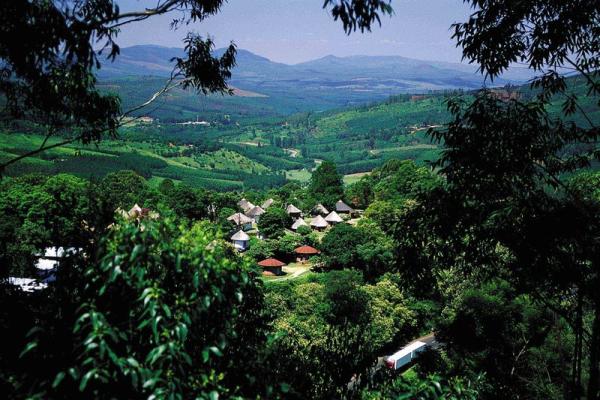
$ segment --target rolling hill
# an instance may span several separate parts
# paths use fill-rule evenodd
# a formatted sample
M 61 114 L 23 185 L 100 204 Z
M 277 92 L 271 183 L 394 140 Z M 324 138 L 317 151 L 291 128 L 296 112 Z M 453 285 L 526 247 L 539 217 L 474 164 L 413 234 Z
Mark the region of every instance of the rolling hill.
M 241 91 L 248 91 L 255 94 L 252 99 L 225 99 L 216 95 L 200 101 L 208 109 L 224 110 L 225 114 L 236 114 L 238 108 L 246 109 L 259 115 L 282 115 L 308 111 L 322 111 L 336 108 L 354 106 L 385 99 L 393 95 L 404 93 L 425 93 L 435 90 L 458 89 L 476 89 L 485 84 L 482 76 L 476 72 L 474 67 L 462 64 L 418 60 L 397 56 L 361 56 L 341 57 L 329 56 L 303 63 L 291 65 L 276 62 L 239 48 L 237 55 L 237 65 L 233 71 L 231 85 Z M 105 62 L 99 72 L 101 83 L 119 88 L 129 82 L 139 89 L 142 78 L 149 88 L 148 77 L 168 77 L 172 68 L 172 59 L 183 55 L 183 49 L 147 45 L 124 48 L 115 62 Z M 528 71 L 517 68 L 492 84 L 499 87 L 508 83 L 519 84 L 530 78 Z M 190 101 L 183 99 L 184 107 L 201 114 L 202 107 L 190 105 Z M 224 50 L 216 50 L 217 55 Z
M 55 149 L 12 166 L 7 171 L 8 175 L 19 175 L 30 172 L 54 173 L 67 172 L 82 176 L 100 178 L 107 173 L 122 169 L 133 169 L 155 182 L 168 178 L 188 183 L 193 186 L 221 190 L 239 190 L 251 188 L 266 188 L 281 185 L 288 179 L 307 180 L 310 176 L 310 170 L 322 160 L 334 161 L 338 166 L 338 170 L 352 179 L 381 165 L 389 159 L 411 159 L 420 164 L 437 159 L 439 151 L 426 134 L 427 128 L 448 122 L 450 116 L 444 103 L 446 97 L 442 92 L 416 96 L 408 94 L 395 96 L 383 101 L 349 108 L 296 114 L 278 117 L 256 115 L 252 109 L 245 109 L 246 118 L 215 119 L 206 124 L 183 124 L 172 121 L 139 121 L 121 129 L 119 140 L 108 140 L 96 145 L 73 145 Z M 15 127 L 10 131 L 0 132 L 0 159 L 13 158 L 39 145 L 43 140 L 42 131 L 26 122 L 15 122 Z M 598 98 L 586 96 L 585 86 L 580 78 L 570 78 L 569 92 L 579 97 L 581 108 L 593 122 L 600 121 L 600 113 L 595 105 Z M 129 99 L 136 94 L 142 96 L 152 89 L 145 85 L 137 85 L 138 80 L 134 78 L 121 78 L 130 92 Z M 163 112 L 179 112 L 177 102 L 167 97 L 159 108 Z M 561 115 L 562 99 L 558 98 L 549 105 L 550 115 Z M 516 88 L 524 100 L 536 94 L 527 87 Z M 586 117 L 578 112 L 568 118 L 585 127 Z M 190 103 L 198 98 L 189 93 L 177 93 L 172 96 L 188 96 Z M 265 99 L 233 97 L 226 100 L 234 102 L 246 99 L 260 101 Z M 184 116 L 193 117 L 193 111 L 186 108 Z M 243 112 L 239 102 L 238 112 Z M 463 96 L 472 96 L 466 91 Z M 154 78 L 159 82 L 165 78 Z

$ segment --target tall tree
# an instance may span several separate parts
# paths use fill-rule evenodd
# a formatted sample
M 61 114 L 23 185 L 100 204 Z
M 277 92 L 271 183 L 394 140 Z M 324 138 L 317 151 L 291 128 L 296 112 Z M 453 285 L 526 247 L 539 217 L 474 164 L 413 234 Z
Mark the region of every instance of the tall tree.
M 333 162 L 323 161 L 312 174 L 309 189 L 310 193 L 314 198 L 315 201 L 321 203 L 327 207 L 332 208 L 338 200 L 343 199 L 344 195 L 344 190 L 342 177 L 338 172 L 336 166 Z
M 574 351 L 572 396 L 580 397 L 583 347 L 587 341 L 588 366 L 587 398 L 598 399 L 600 390 L 600 297 L 597 290 L 600 265 L 597 238 L 600 234 L 599 204 L 570 189 L 561 179 L 563 174 L 588 165 L 600 156 L 596 146 L 600 131 L 576 97 L 569 92 L 565 72 L 575 71 L 585 83 L 589 96 L 600 95 L 599 67 L 600 63 L 600 3 L 587 1 L 529 0 L 515 3 L 509 0 L 467 0 L 475 10 L 467 22 L 454 24 L 454 35 L 465 59 L 478 64 L 482 73 L 493 80 L 516 62 L 525 63 L 539 75 L 531 83 L 538 91 L 536 99 L 527 105 L 514 100 L 507 104 L 485 94 L 478 97 L 472 105 L 449 102 L 454 118 L 447 130 L 434 132 L 434 137 L 445 143 L 446 149 L 439 164 L 448 179 L 450 196 L 445 198 L 446 209 L 461 210 L 460 222 L 447 215 L 438 217 L 439 226 L 460 228 L 450 235 L 477 266 L 499 266 L 498 248 L 507 248 L 510 270 L 519 285 L 568 320 L 578 335 Z M 586 122 L 581 126 L 551 120 L 546 113 L 547 102 L 556 94 L 562 94 L 565 118 L 579 112 Z M 581 321 L 587 306 L 592 322 L 588 330 Z M 474 239 L 471 244 L 457 243 L 466 237 Z M 576 297 L 570 302 L 563 302 L 567 293 Z

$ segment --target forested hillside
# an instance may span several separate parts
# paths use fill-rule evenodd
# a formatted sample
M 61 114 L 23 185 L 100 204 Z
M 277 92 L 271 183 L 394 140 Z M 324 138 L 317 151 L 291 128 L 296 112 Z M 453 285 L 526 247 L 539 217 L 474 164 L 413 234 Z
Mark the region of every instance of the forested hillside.
M 451 98 L 473 99 L 473 92 L 446 92 L 418 95 L 399 95 L 382 102 L 346 109 L 296 114 L 286 117 L 263 116 L 255 109 L 235 106 L 239 114 L 225 114 L 223 110 L 213 109 L 201 114 L 188 110 L 185 102 L 200 103 L 206 100 L 180 89 L 166 97 L 158 106 L 165 118 L 156 119 L 132 120 L 130 124 L 120 129 L 119 139 L 90 146 L 73 145 L 24 160 L 8 169 L 7 173 L 14 176 L 29 172 L 61 173 L 68 172 L 84 177 L 102 178 L 106 173 L 126 169 L 136 170 L 143 176 L 157 182 L 164 178 L 182 181 L 193 186 L 219 190 L 240 190 L 246 188 L 267 188 L 283 184 L 287 178 L 307 181 L 310 171 L 322 160 L 335 161 L 340 172 L 348 175 L 367 172 L 391 159 L 412 160 L 424 164 L 437 160 L 439 147 L 427 136 L 428 129 L 439 127 L 451 119 L 446 102 Z M 6 159 L 33 149 L 43 141 L 40 127 L 24 121 L 15 123 L 1 135 L 0 156 Z M 568 93 L 581 98 L 580 108 L 568 118 L 580 124 L 588 119 L 600 122 L 600 113 L 594 106 L 594 99 L 585 95 L 585 81 L 580 78 L 570 78 Z M 160 82 L 151 81 L 141 90 L 136 90 L 138 85 L 127 86 L 129 91 L 122 93 L 125 105 L 132 105 L 151 94 Z M 536 95 L 536 91 L 526 86 L 495 89 L 496 96 L 512 94 L 523 101 Z M 564 96 L 558 96 L 547 106 L 551 115 L 560 115 Z M 172 114 L 186 115 L 192 124 L 173 122 Z M 223 108 L 233 107 L 237 98 L 224 98 L 224 102 L 233 102 Z M 193 124 L 198 117 L 202 124 Z

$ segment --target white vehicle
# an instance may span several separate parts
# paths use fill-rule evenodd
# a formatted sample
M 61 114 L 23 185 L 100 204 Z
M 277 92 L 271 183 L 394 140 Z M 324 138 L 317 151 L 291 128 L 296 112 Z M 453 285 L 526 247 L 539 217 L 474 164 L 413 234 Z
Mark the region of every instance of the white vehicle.
M 427 348 L 427 344 L 423 342 L 419 341 L 415 341 L 385 359 L 386 366 L 391 369 L 397 370 L 410 363 L 416 358 L 418 354 L 425 350 Z
M 30 278 L 10 277 L 8 279 L 8 283 L 12 285 L 17 286 L 23 291 L 29 293 L 44 289 L 48 287 L 47 283 L 40 282 L 35 279 Z

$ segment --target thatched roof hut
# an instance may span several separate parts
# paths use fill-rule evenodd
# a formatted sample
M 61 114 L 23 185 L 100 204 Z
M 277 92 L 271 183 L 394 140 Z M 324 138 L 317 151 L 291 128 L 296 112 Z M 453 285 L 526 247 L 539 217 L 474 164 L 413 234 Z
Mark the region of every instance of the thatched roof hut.
M 296 220 L 291 227 L 291 229 L 295 231 L 301 226 L 308 226 L 308 224 L 303 220 L 305 219 L 300 218 Z
M 265 213 L 265 210 L 259 206 L 254 206 L 253 208 L 249 209 L 246 213 L 247 216 L 251 218 L 256 218 Z
M 241 213 L 236 213 L 227 218 L 227 220 L 232 222 L 236 225 L 239 226 L 252 223 L 252 219 L 249 217 Z
M 335 206 L 337 213 L 353 213 L 354 211 L 355 210 L 341 200 L 337 201 Z
M 241 199 L 241 200 L 237 202 L 238 207 L 242 208 L 242 209 L 246 208 L 249 202 L 249 201 L 244 198 Z
M 335 224 L 343 222 L 343 219 L 335 212 L 337 211 L 332 211 L 332 212 L 328 214 L 325 218 L 326 221 L 331 224 Z
M 230 237 L 233 243 L 235 248 L 240 251 L 243 251 L 247 249 L 250 238 L 246 233 L 241 230 L 240 230 Z
M 231 240 L 238 241 L 249 241 L 250 239 L 249 235 L 244 232 L 245 231 L 240 230 L 235 233 L 235 234 L 231 236 Z
M 274 200 L 271 198 L 268 199 L 262 203 L 261 207 L 266 210 L 269 207 L 273 204 Z
M 256 206 L 249 201 L 244 198 L 237 203 L 240 208 L 246 212 L 254 207 Z
M 324 229 L 329 225 L 327 221 L 320 215 L 319 215 L 314 218 L 313 219 L 310 224 L 313 228 L 320 230 Z
M 322 215 L 324 216 L 329 214 L 329 212 L 326 207 L 319 203 L 312 209 L 312 214 L 315 215 Z
M 303 212 L 292 204 L 289 204 L 286 209 L 286 211 L 289 215 L 295 217 L 293 216 L 299 217 L 301 214 Z

